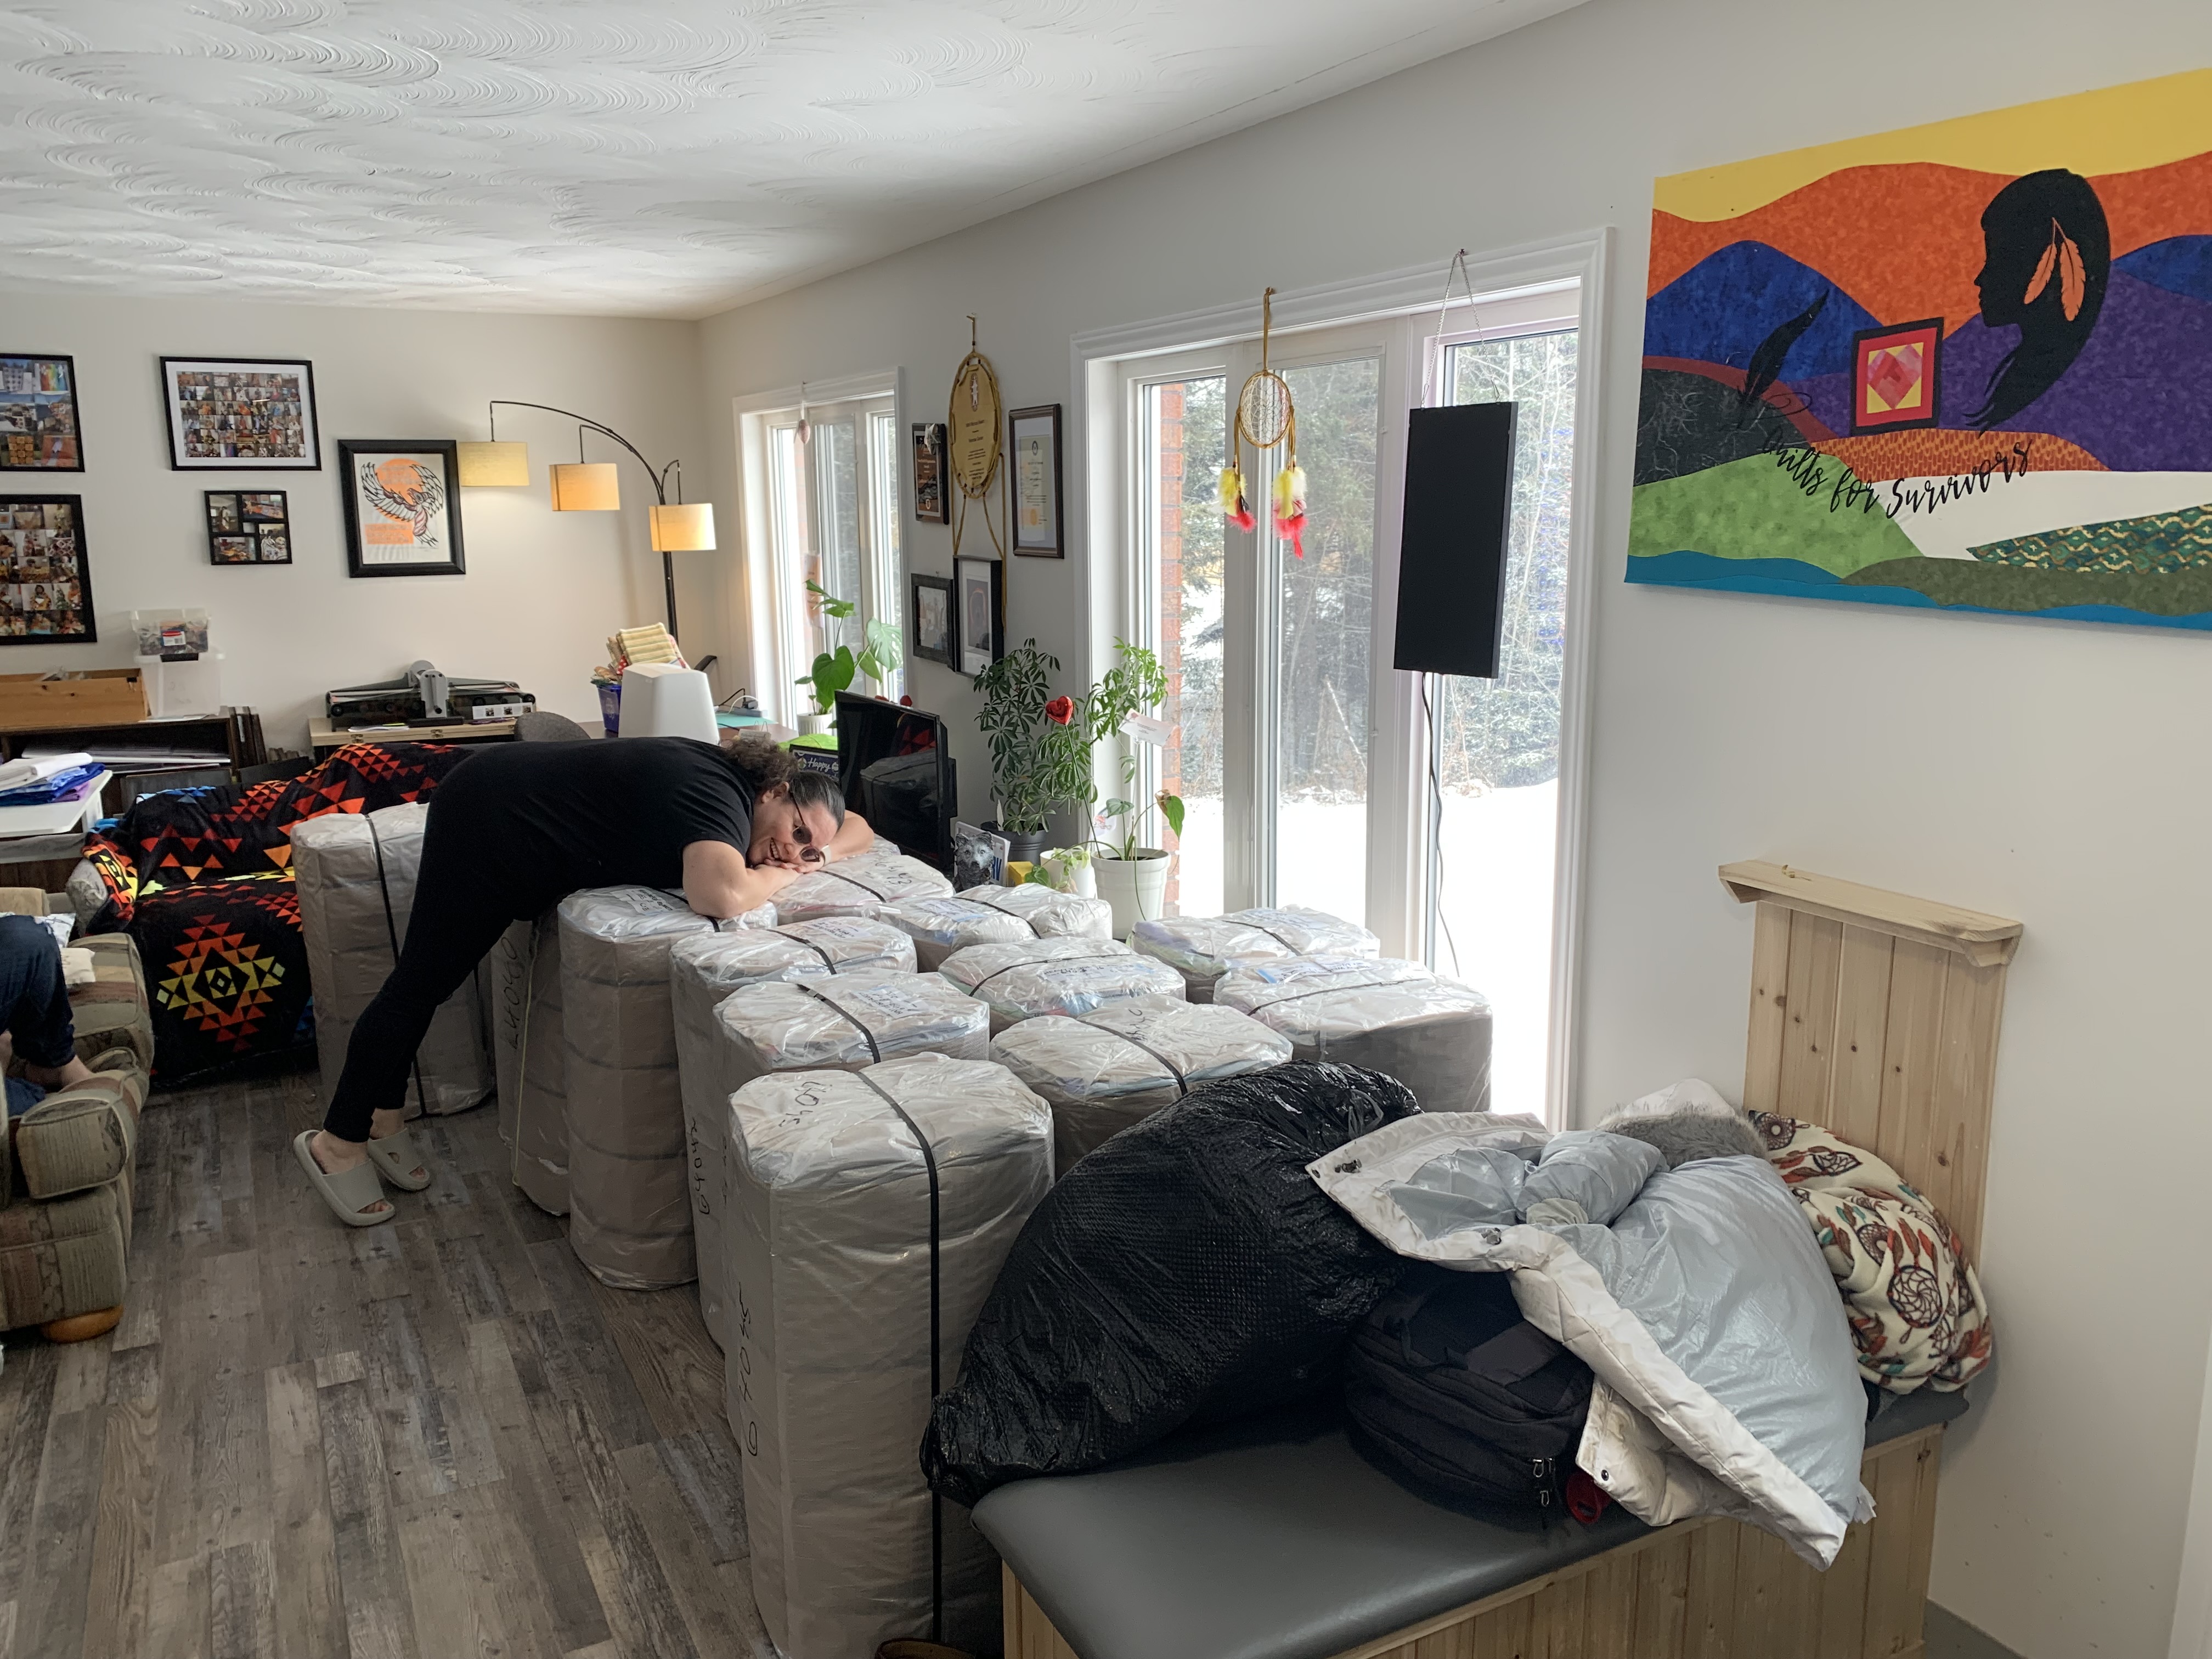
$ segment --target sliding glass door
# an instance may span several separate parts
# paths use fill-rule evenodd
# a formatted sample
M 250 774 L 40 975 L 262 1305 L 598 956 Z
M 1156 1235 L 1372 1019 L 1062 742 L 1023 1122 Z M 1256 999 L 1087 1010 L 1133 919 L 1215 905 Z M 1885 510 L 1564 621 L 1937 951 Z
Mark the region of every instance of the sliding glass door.
M 769 526 L 781 655 L 790 679 L 809 672 L 817 654 L 848 646 L 856 655 L 865 645 L 867 620 L 898 626 L 902 614 L 898 537 L 900 520 L 896 422 L 889 397 L 809 407 L 803 435 L 797 409 L 775 413 L 764 420 Z M 776 687 L 768 706 L 795 711 L 810 707 L 804 687 Z M 896 672 L 884 688 L 860 678 L 851 689 L 900 695 L 903 678 Z M 807 584 L 815 584 L 830 601 L 852 605 L 852 615 L 836 617 Z

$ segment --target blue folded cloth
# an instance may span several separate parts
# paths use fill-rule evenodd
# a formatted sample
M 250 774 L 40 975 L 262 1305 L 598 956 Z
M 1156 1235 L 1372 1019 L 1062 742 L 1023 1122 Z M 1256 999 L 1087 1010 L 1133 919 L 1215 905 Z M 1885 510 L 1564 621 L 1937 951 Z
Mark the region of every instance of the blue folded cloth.
M 70 799 L 82 793 L 85 787 L 100 775 L 102 769 L 97 763 L 72 768 L 37 782 L 0 793 L 0 806 L 43 805 Z
M 43 1087 L 20 1078 L 9 1077 L 5 1079 L 6 1115 L 11 1119 L 23 1115 L 45 1098 L 48 1091 Z

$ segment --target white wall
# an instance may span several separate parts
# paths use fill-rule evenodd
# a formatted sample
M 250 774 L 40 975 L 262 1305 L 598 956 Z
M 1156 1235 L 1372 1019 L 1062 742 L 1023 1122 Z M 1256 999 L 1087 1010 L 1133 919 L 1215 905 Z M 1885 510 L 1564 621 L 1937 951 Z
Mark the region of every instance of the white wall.
M 198 605 L 210 611 L 228 701 L 259 708 L 270 742 L 300 749 L 325 689 L 390 678 L 422 657 L 452 675 L 511 677 L 550 708 L 596 723 L 598 704 L 586 680 L 613 629 L 665 617 L 659 556 L 649 551 L 644 519 L 651 486 L 636 463 L 622 457 L 622 513 L 553 514 L 544 468 L 574 455 L 574 424 L 523 411 L 501 411 L 501 435 L 531 441 L 532 487 L 462 491 L 466 574 L 459 577 L 349 578 L 333 446 L 339 438 L 483 438 L 486 400 L 497 396 L 552 404 L 590 415 L 622 432 L 658 463 L 677 453 L 695 463 L 693 500 L 707 481 L 697 428 L 696 327 L 686 323 L 7 294 L 0 297 L 0 350 L 65 352 L 76 357 L 87 464 L 85 473 L 0 473 L 0 489 L 82 495 L 100 638 L 94 645 L 28 645 L 0 651 L 0 673 L 127 664 L 135 648 L 125 619 L 132 608 Z M 325 465 L 319 472 L 171 472 L 157 368 L 161 355 L 308 358 L 313 362 Z M 236 487 L 289 490 L 295 561 L 289 568 L 210 565 L 201 492 Z M 720 602 L 717 554 L 678 555 L 679 594 L 698 635 Z M 617 459 L 615 447 L 594 438 L 592 459 Z
M 726 465 L 732 393 L 902 364 L 914 419 L 938 404 L 977 312 L 1009 405 L 1073 401 L 1068 341 L 1075 332 L 1407 265 L 1612 225 L 1620 231 L 1605 404 L 1589 879 L 1578 1053 L 1582 1114 L 1689 1072 L 1740 1085 L 1752 921 L 1714 878 L 1723 860 L 1770 857 L 2024 919 L 2000 1063 L 1984 1255 L 2002 1358 L 1947 1455 L 1934 1596 L 2032 1659 L 2161 1654 L 2172 1610 L 2212 1315 L 2212 1277 L 2198 1267 L 2200 1195 L 2212 1134 L 2197 1030 L 2209 975 L 2195 933 L 2212 912 L 2212 641 L 2144 630 L 1941 616 L 1626 587 L 1622 574 L 1652 177 L 2212 64 L 2212 9 L 2198 0 L 2111 0 L 2094 15 L 2049 0 L 2002 9 L 1869 0 L 1846 11 L 1762 0 L 1596 0 L 1518 33 L 872 266 L 714 319 L 704 325 L 706 416 Z M 1011 637 L 1035 635 L 1081 672 L 1077 566 L 1017 561 L 1010 574 Z M 920 667 L 915 699 L 965 721 L 973 700 L 945 670 Z M 910 562 L 948 572 L 947 533 L 907 523 Z M 981 809 L 981 756 L 969 727 L 960 747 L 965 805 Z

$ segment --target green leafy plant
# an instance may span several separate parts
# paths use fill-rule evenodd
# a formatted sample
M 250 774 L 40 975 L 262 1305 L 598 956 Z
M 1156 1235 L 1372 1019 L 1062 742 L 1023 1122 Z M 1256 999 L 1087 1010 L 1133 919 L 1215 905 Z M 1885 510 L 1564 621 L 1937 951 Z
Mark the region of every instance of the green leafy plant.
M 1042 831 L 1047 814 L 1057 806 L 1088 806 L 1097 799 L 1091 753 L 1098 743 L 1117 737 L 1129 716 L 1158 706 L 1167 692 L 1164 675 L 1151 650 L 1116 639 L 1116 665 L 1079 698 L 1051 694 L 1051 680 L 1061 665 L 1031 639 L 988 666 L 973 680 L 985 703 L 978 721 L 991 750 L 994 787 L 1004 829 L 1012 834 Z M 1123 756 L 1124 781 L 1135 774 L 1134 755 Z
M 1180 797 L 1165 791 L 1157 793 L 1152 802 L 1140 807 L 1138 804 L 1122 798 L 1109 799 L 1099 811 L 1100 821 L 1120 820 L 1118 838 L 1101 839 L 1095 843 L 1107 849 L 1106 856 L 1122 860 L 1134 860 L 1139 855 L 1139 832 L 1148 813 L 1157 808 L 1173 834 L 1181 836 L 1185 817 L 1185 805 Z M 1135 770 L 1135 757 L 1124 757 L 1124 784 L 1132 780 Z
M 811 687 L 817 714 L 833 712 L 836 693 L 850 689 L 857 675 L 864 674 L 875 682 L 880 695 L 886 692 L 890 676 L 902 662 L 902 646 L 897 627 L 871 618 L 864 624 L 864 647 L 856 656 L 848 645 L 818 654 L 810 672 L 795 683 Z M 857 613 L 854 602 L 838 599 L 809 579 L 805 586 L 820 613 L 831 620 L 848 620 Z

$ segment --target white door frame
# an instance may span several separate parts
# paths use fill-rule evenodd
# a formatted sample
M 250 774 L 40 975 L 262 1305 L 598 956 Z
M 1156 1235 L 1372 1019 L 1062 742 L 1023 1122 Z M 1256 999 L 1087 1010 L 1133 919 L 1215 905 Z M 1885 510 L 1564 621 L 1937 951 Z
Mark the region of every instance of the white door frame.
M 1586 860 L 1592 633 L 1597 568 L 1607 303 L 1612 232 L 1607 229 L 1468 257 L 1467 271 L 1474 294 L 1487 304 L 1571 281 L 1579 284 L 1576 437 L 1560 717 L 1560 769 L 1547 1114 L 1556 1125 L 1569 1121 L 1574 1099 L 1573 1048 Z M 1079 645 L 1086 658 L 1069 665 L 1072 678 L 1090 684 L 1109 660 L 1127 589 L 1126 560 L 1113 551 L 1133 546 L 1128 491 L 1129 433 L 1121 393 L 1125 361 L 1255 338 L 1261 327 L 1258 296 L 1243 301 L 1076 335 L 1071 341 L 1071 424 L 1070 523 L 1080 527 L 1084 547 L 1105 555 L 1085 559 Z M 1385 317 L 1435 314 L 1450 262 L 1444 260 L 1361 279 L 1275 293 L 1273 324 L 1279 333 Z M 1377 581 L 1374 660 L 1388 663 L 1395 643 L 1397 499 L 1402 478 L 1402 444 L 1401 399 L 1383 413 L 1396 445 L 1378 447 L 1378 496 Z M 1418 678 L 1393 672 L 1389 708 L 1376 707 L 1376 732 L 1419 732 Z M 1390 842 L 1426 859 L 1420 815 L 1400 805 Z M 1407 776 L 1418 757 L 1396 746 L 1385 754 L 1379 746 L 1370 760 L 1373 776 Z M 1420 939 L 1410 915 L 1376 917 L 1401 944 Z M 1379 823 L 1370 830 L 1370 860 L 1381 847 Z M 1392 603 L 1380 599 L 1386 578 Z

